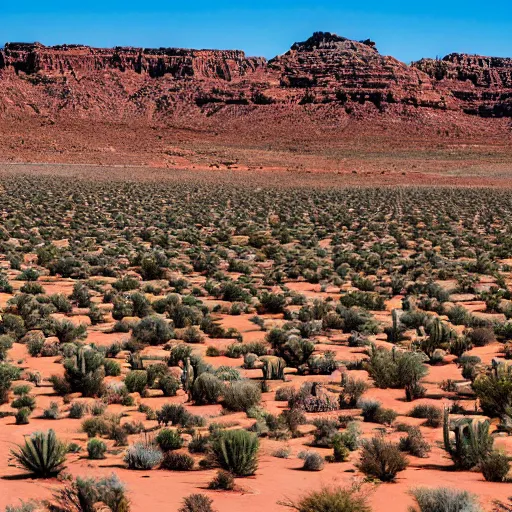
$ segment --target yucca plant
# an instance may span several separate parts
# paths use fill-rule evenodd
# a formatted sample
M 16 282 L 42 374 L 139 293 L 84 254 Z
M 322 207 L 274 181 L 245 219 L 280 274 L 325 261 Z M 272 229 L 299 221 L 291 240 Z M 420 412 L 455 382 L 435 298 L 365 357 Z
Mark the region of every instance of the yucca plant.
M 221 467 L 235 476 L 242 477 L 254 475 L 258 465 L 257 457 L 259 446 L 258 437 L 254 434 L 242 429 L 222 431 L 217 435 L 212 444 L 212 450 L 216 461 Z
M 25 439 L 25 445 L 18 445 L 18 449 L 10 451 L 19 465 L 27 470 L 38 478 L 49 478 L 57 475 L 64 469 L 64 465 L 67 449 L 65 444 L 59 441 L 54 431 L 50 429 L 48 432 L 35 432 L 29 437 Z

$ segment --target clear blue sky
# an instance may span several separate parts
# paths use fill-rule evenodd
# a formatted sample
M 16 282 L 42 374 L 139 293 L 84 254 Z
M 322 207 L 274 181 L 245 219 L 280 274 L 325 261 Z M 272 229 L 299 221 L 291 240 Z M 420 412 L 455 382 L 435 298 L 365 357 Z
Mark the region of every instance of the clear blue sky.
M 18 2 L 2 2 L 0 43 L 18 41 L 39 41 L 45 44 L 79 43 L 97 46 L 129 45 L 150 47 L 169 46 L 199 48 L 244 49 L 248 54 L 271 57 L 284 52 L 296 41 L 304 40 L 317 30 L 329 31 L 354 39 L 373 38 L 382 54 L 392 55 L 406 62 L 423 57 L 443 56 L 451 52 L 462 52 L 501 56 L 512 56 L 512 18 L 510 14 L 511 0 L 497 0 L 485 2 L 474 0 L 434 0 L 421 2 L 390 0 L 337 1 L 317 0 L 261 0 L 257 2 L 219 0 L 210 2 L 201 0 L 177 1 L 152 0 L 148 1 L 92 0 L 23 0 Z

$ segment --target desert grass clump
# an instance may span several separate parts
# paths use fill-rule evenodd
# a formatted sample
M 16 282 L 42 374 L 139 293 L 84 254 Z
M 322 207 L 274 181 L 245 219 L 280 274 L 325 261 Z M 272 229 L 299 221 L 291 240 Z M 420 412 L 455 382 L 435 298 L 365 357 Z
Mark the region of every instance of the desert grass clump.
M 212 506 L 213 500 L 207 496 L 203 494 L 191 494 L 183 499 L 183 503 L 178 512 L 215 512 Z
M 330 488 L 325 487 L 317 491 L 313 491 L 302 497 L 297 502 L 285 503 L 285 505 L 299 512 L 371 512 L 372 510 L 367 501 L 367 497 L 356 488 L 340 488 L 342 487 Z
M 408 462 L 396 444 L 386 441 L 383 436 L 376 436 L 371 439 L 362 441 L 362 450 L 358 467 L 362 472 L 371 477 L 376 478 L 384 482 L 394 481 L 398 473 L 406 469 Z
M 124 457 L 124 461 L 127 465 L 129 469 L 140 470 L 148 470 L 152 469 L 161 463 L 163 458 L 163 455 L 160 449 L 150 440 L 146 438 L 142 441 L 136 442 L 128 448 Z
M 197 405 L 212 404 L 217 403 L 225 388 L 224 383 L 216 376 L 210 373 L 203 373 L 198 376 L 193 385 L 192 390 L 192 398 Z
M 83 402 L 72 402 L 69 411 L 69 418 L 76 419 L 80 419 L 88 412 L 89 408 L 87 403 Z
M 443 488 L 415 488 L 411 492 L 417 504 L 417 508 L 412 508 L 410 512 L 484 512 L 480 506 L 476 497 L 466 491 L 460 491 L 455 489 Z
M 214 490 L 233 490 L 235 485 L 234 477 L 228 472 L 223 470 L 219 470 L 216 475 L 209 484 L 207 488 Z
M 218 465 L 223 469 L 238 477 L 244 477 L 253 475 L 258 467 L 258 456 L 259 442 L 257 436 L 254 434 L 242 429 L 226 430 L 221 431 L 215 435 L 211 445 L 213 456 Z
M 64 468 L 67 450 L 65 444 L 59 441 L 54 431 L 50 429 L 48 432 L 37 432 L 26 438 L 24 445 L 18 445 L 17 450 L 11 450 L 11 453 L 19 465 L 31 473 L 37 478 L 49 478 L 58 475 Z

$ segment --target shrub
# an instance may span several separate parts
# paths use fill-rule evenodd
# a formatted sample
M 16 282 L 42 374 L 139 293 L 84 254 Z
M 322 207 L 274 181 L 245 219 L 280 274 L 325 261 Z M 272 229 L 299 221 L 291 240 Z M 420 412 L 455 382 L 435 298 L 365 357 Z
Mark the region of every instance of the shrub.
M 411 491 L 418 505 L 419 510 L 412 509 L 415 512 L 484 512 L 479 505 L 476 497 L 466 491 L 462 491 L 446 488 L 438 488 L 434 489 L 428 488 L 416 488 Z
M 254 474 L 257 468 L 258 463 L 257 458 L 259 443 L 258 439 L 256 435 L 245 430 L 239 429 L 222 431 L 213 439 L 212 446 L 212 453 L 218 465 L 235 476 L 240 477 L 250 476 Z
M 84 420 L 81 425 L 81 430 L 87 434 L 89 438 L 92 438 L 101 435 L 103 436 L 108 434 L 109 430 L 109 425 L 107 421 L 102 417 L 92 417 Z
M 474 346 L 481 347 L 485 346 L 496 341 L 496 338 L 493 329 L 484 327 L 480 327 L 471 330 L 468 335 L 469 338 Z
M 354 421 L 350 421 L 347 425 L 345 430 L 338 434 L 343 444 L 351 451 L 355 451 L 359 447 L 360 441 L 361 430 L 360 430 L 358 422 Z
M 272 454 L 273 457 L 287 459 L 291 456 L 291 451 L 289 447 L 283 447 L 276 449 Z
M 323 488 L 318 491 L 313 491 L 301 498 L 298 502 L 286 504 L 298 512 L 371 512 L 371 508 L 367 503 L 367 497 L 355 489 L 331 488 Z
M 25 438 L 25 445 L 19 445 L 16 450 L 11 450 L 11 453 L 19 465 L 27 470 L 37 478 L 49 478 L 57 475 L 63 470 L 67 451 L 65 444 L 59 441 L 53 430 L 46 432 L 37 432 Z
M 146 370 L 132 370 L 125 376 L 124 383 L 126 387 L 130 393 L 136 392 L 140 394 L 143 394 L 146 388 L 148 380 L 148 376 Z
M 164 469 L 175 471 L 189 471 L 193 468 L 194 464 L 194 459 L 189 455 L 185 453 L 179 453 L 172 451 L 165 453 L 162 461 L 161 466 Z
M 193 436 L 188 445 L 188 450 L 192 453 L 205 453 L 209 447 L 210 439 L 208 436 L 204 436 L 200 434 Z
M 158 434 L 155 440 L 158 444 L 161 450 L 164 452 L 175 450 L 181 448 L 183 444 L 183 440 L 180 434 L 176 430 L 172 430 L 164 428 Z
M 203 494 L 192 494 L 184 498 L 182 507 L 177 512 L 214 512 L 212 505 L 213 502 L 210 498 Z
M 259 385 L 249 380 L 243 380 L 241 381 L 235 381 L 226 386 L 224 390 L 224 399 L 223 403 L 226 408 L 232 411 L 246 411 L 250 408 L 255 406 L 261 401 L 261 390 Z
M 479 400 L 481 408 L 486 415 L 492 417 L 500 417 L 506 415 L 507 411 L 512 405 L 512 368 L 504 368 L 504 365 L 499 365 L 493 373 L 489 375 L 481 375 L 473 382 L 473 388 Z
M 31 357 L 36 357 L 40 355 L 42 350 L 45 343 L 45 339 L 43 335 L 37 336 L 39 335 L 31 335 L 28 339 L 26 345 L 29 353 Z
M 16 424 L 19 425 L 24 425 L 29 423 L 29 418 L 32 412 L 30 408 L 24 407 L 18 410 L 15 415 Z
M 302 469 L 308 471 L 321 471 L 324 467 L 325 460 L 318 452 L 312 451 L 303 452 L 299 453 L 299 458 L 303 459 L 303 465 Z
M 440 426 L 442 422 L 442 418 L 443 414 L 440 408 L 433 405 L 427 404 L 418 404 L 409 412 L 409 416 L 415 418 L 426 419 L 425 425 L 436 428 Z
M 164 344 L 173 338 L 174 334 L 170 326 L 164 319 L 157 316 L 151 316 L 144 318 L 133 327 L 132 333 L 134 338 L 141 343 L 153 345 L 160 345 Z
M 116 361 L 110 359 L 106 359 L 104 363 L 104 368 L 106 377 L 107 376 L 117 376 L 121 375 L 121 368 L 120 364 Z
M 43 418 L 48 419 L 52 419 L 54 420 L 59 418 L 60 411 L 59 410 L 59 406 L 57 402 L 52 401 L 49 407 L 43 411 Z
M 195 381 L 192 388 L 192 398 L 197 405 L 210 404 L 216 404 L 223 392 L 225 387 L 222 381 L 214 375 L 209 373 L 202 373 Z
M 98 505 L 105 506 L 112 512 L 129 512 L 130 508 L 130 504 L 125 494 L 125 487 L 114 473 L 110 476 L 101 478 L 85 478 L 77 477 L 75 481 L 68 481 L 65 486 L 54 494 L 54 502 L 59 505 L 52 504 L 52 512 L 65 512 L 79 510 L 86 512 L 91 512 L 98 509 Z
M 148 470 L 152 469 L 161 463 L 163 458 L 162 452 L 148 440 L 146 440 L 135 443 L 128 448 L 124 457 L 124 461 L 128 466 L 129 469 L 142 470 Z
M 480 469 L 485 479 L 486 480 L 492 482 L 501 482 L 505 481 L 511 467 L 507 454 L 499 451 L 492 451 L 480 464 Z
M 19 378 L 21 371 L 20 369 L 7 363 L 0 363 L 0 404 L 7 402 L 8 398 L 8 394 L 13 380 L 15 380 Z
M 16 409 L 27 408 L 31 410 L 32 412 L 35 408 L 36 406 L 36 401 L 35 397 L 32 396 L 27 394 L 23 394 L 15 399 L 12 403 L 11 406 Z
M 103 459 L 105 458 L 105 454 L 107 447 L 105 443 L 99 439 L 94 438 L 90 439 L 87 445 L 87 449 L 89 458 L 96 460 Z
M 384 482 L 394 481 L 398 472 L 403 471 L 408 465 L 407 459 L 401 453 L 397 445 L 386 441 L 381 435 L 362 442 L 362 450 L 358 467 L 361 471 L 367 475 L 378 479 Z
M 181 404 L 164 404 L 160 410 L 156 414 L 158 423 L 167 426 L 168 424 L 184 426 L 187 422 L 189 420 L 190 414 Z
M 333 442 L 333 438 L 338 434 L 338 422 L 334 420 L 326 418 L 316 418 L 313 423 L 316 428 L 314 435 L 313 445 L 321 447 L 331 447 Z
M 177 392 L 181 386 L 180 381 L 171 374 L 168 374 L 161 376 L 158 382 L 158 387 L 163 393 L 166 397 L 176 396 Z
M 340 395 L 340 407 L 354 407 L 360 399 L 364 393 L 368 390 L 369 384 L 361 379 L 355 379 L 351 377 L 345 377 L 345 374 L 342 378 L 342 383 L 343 389 Z
M 414 456 L 419 457 L 426 457 L 428 452 L 430 452 L 431 448 L 430 446 L 424 439 L 419 428 L 417 427 L 407 427 L 407 436 L 400 439 L 399 444 L 399 449 L 404 452 L 407 452 Z
M 233 490 L 235 485 L 234 477 L 228 472 L 221 470 L 219 470 L 213 480 L 209 483 L 208 488 L 214 490 Z

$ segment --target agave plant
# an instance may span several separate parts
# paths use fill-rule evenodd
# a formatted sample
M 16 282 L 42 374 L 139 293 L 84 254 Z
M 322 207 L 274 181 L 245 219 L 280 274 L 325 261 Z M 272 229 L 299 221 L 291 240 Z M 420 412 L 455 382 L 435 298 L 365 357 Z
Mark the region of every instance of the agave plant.
M 38 478 L 49 478 L 57 475 L 65 468 L 64 464 L 66 456 L 67 448 L 65 444 L 59 441 L 54 431 L 50 429 L 48 432 L 35 432 L 29 437 L 25 439 L 25 445 L 18 445 L 18 449 L 10 451 L 19 465 L 27 470 Z

